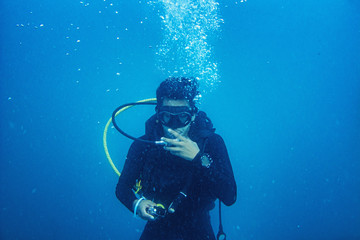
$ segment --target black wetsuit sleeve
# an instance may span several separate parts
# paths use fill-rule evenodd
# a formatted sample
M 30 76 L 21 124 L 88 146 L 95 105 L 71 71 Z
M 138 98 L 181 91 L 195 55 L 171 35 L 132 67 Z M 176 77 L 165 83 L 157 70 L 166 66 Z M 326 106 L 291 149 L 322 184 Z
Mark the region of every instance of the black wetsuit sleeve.
M 131 211 L 133 211 L 133 202 L 137 199 L 132 189 L 140 175 L 141 170 L 143 165 L 143 157 L 145 150 L 145 145 L 137 142 L 134 142 L 131 146 L 127 155 L 124 167 L 118 181 L 116 188 L 116 195 L 119 200 Z
M 200 153 L 194 158 L 193 163 L 197 171 L 196 171 L 203 180 L 207 182 L 210 189 L 211 194 L 220 199 L 225 205 L 229 206 L 236 202 L 237 194 L 237 189 L 232 168 L 227 150 L 224 142 L 220 135 L 214 134 L 208 138 L 208 141 L 204 151 L 206 153 L 210 156 L 213 161 L 209 168 L 202 166 L 201 161 L 201 155 Z

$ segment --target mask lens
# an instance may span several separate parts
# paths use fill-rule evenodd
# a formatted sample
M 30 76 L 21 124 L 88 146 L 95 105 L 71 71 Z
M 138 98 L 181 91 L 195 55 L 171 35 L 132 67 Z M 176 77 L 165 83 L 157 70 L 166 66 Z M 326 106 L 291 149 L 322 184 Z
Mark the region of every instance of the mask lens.
M 159 114 L 161 122 L 166 125 L 167 124 L 170 122 L 172 115 L 171 117 L 171 113 L 167 112 L 160 112 Z
M 180 113 L 179 112 L 178 117 L 181 123 L 187 125 L 188 123 L 191 119 L 191 115 L 190 115 L 187 113 Z
M 167 126 L 168 127 L 176 129 L 177 128 L 183 127 L 190 123 L 192 115 L 190 111 L 187 110 L 189 109 L 176 109 L 174 110 L 182 110 L 181 112 L 179 111 L 169 111 L 174 109 L 164 109 L 160 109 L 159 114 L 158 112 L 159 119 L 163 125 Z

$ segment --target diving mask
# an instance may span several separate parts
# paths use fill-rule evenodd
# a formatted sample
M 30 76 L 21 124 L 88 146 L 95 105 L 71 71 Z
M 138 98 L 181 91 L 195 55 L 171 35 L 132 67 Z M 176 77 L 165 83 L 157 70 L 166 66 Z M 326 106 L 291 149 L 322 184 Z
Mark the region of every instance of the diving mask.
M 191 122 L 193 113 L 194 113 L 193 109 L 189 107 L 184 106 L 178 107 L 180 106 L 163 106 L 158 109 L 158 113 L 157 113 L 159 121 L 165 126 L 174 129 L 181 128 L 186 126 Z

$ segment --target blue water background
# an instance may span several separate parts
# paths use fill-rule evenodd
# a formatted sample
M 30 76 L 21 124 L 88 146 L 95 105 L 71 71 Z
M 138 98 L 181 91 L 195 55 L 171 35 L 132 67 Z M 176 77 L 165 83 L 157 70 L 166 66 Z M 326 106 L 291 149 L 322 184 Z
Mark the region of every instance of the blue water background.
M 238 199 L 235 205 L 223 208 L 223 225 L 229 239 L 277 240 L 281 239 L 360 240 L 360 3 L 355 0 L 340 1 L 248 0 L 247 2 L 221 1 L 219 7 L 224 23 L 221 27 L 220 39 L 213 39 L 214 57 L 219 63 L 220 84 L 217 88 L 204 94 L 200 108 L 208 113 L 227 145 L 238 187 Z M 1 1 L 0 152 L 0 239 L 139 239 L 144 223 L 140 220 L 134 219 L 129 211 L 119 203 L 114 194 L 117 178 L 107 161 L 103 150 L 102 137 L 104 127 L 113 110 L 120 104 L 155 96 L 156 87 L 167 76 L 156 68 L 155 46 L 162 41 L 159 15 L 146 2 L 132 1 L 44 1 Z M 144 130 L 143 122 L 153 111 L 153 107 L 138 107 L 118 118 L 121 125 L 134 135 L 140 135 Z M 131 141 L 110 128 L 108 136 L 110 154 L 120 170 Z M 217 211 L 213 210 L 212 217 L 215 233 L 218 227 Z

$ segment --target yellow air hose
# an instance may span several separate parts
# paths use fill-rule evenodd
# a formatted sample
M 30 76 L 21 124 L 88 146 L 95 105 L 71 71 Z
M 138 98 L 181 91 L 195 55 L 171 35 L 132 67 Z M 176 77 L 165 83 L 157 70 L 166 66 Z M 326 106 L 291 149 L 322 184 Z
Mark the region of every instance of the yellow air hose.
M 107 123 L 104 130 L 103 135 L 103 144 L 106 156 L 112 168 L 119 177 L 121 174 L 116 167 L 111 158 L 108 150 L 107 143 L 107 135 L 108 129 L 112 121 L 112 118 L 110 118 Z M 126 106 L 118 110 L 118 111 L 115 116 L 119 115 L 122 112 L 134 106 L 135 105 L 129 105 L 131 106 Z M 138 101 L 139 103 L 142 102 L 151 102 L 156 101 L 156 98 L 148 98 L 150 99 L 146 99 Z

